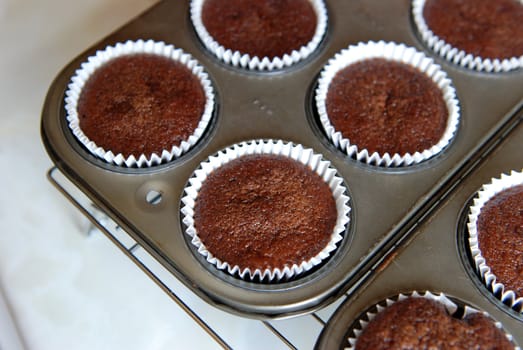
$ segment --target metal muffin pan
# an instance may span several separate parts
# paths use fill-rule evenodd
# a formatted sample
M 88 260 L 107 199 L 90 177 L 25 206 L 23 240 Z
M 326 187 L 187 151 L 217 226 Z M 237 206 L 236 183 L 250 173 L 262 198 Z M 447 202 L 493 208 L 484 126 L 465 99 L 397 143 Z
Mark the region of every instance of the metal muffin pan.
M 254 73 L 229 67 L 217 61 L 199 42 L 189 20 L 189 1 L 164 0 L 87 50 L 69 63 L 59 74 L 50 87 L 43 107 L 41 131 L 43 142 L 54 163 L 70 180 L 164 266 L 201 297 L 216 306 L 238 314 L 255 318 L 275 318 L 310 312 L 332 301 L 345 292 L 354 293 L 373 268 L 403 236 L 407 230 L 437 202 L 450 183 L 471 165 L 469 161 L 498 130 L 515 118 L 514 113 L 522 103 L 523 74 L 519 71 L 508 74 L 485 74 L 464 70 L 440 59 L 423 46 L 411 21 L 409 0 L 360 0 L 354 1 L 326 0 L 329 18 L 328 31 L 317 52 L 303 62 L 280 72 Z M 337 251 L 327 262 L 310 274 L 287 283 L 265 284 L 245 282 L 225 274 L 202 262 L 186 239 L 180 217 L 180 202 L 186 182 L 198 165 L 210 155 L 232 144 L 249 139 L 284 139 L 301 144 L 323 154 L 337 169 L 349 190 L 351 210 L 350 228 Z M 65 120 L 64 93 L 73 73 L 87 57 L 111 44 L 129 40 L 152 39 L 167 42 L 191 54 L 206 68 L 214 85 L 217 103 L 215 115 L 208 131 L 197 145 L 179 159 L 167 164 L 146 169 L 126 169 L 104 163 L 82 148 L 68 129 Z M 418 165 L 404 168 L 388 169 L 365 165 L 349 158 L 329 143 L 318 124 L 313 101 L 317 77 L 325 63 L 336 53 L 350 45 L 371 40 L 402 42 L 432 56 L 450 76 L 456 88 L 462 114 L 457 136 L 440 155 Z M 159 193 L 162 200 L 152 205 L 146 198 L 153 193 Z
M 479 165 L 464 177 L 455 191 L 451 192 L 439 206 L 437 211 L 426 218 L 422 224 L 408 235 L 406 240 L 389 259 L 384 260 L 378 271 L 358 292 L 339 307 L 327 323 L 316 344 L 316 349 L 334 349 L 343 348 L 346 344 L 346 335 L 354 321 L 358 319 L 365 310 L 388 297 L 414 290 L 440 292 L 486 312 L 495 320 L 500 322 L 505 330 L 512 335 L 518 346 L 523 347 L 523 314 L 515 311 L 495 297 L 481 281 L 467 252 L 467 230 L 466 225 L 469 207 L 472 199 L 485 183 L 489 183 L 492 178 L 499 178 L 502 173 L 509 174 L 511 170 L 521 171 L 523 167 L 523 153 L 521 152 L 523 140 L 523 108 L 515 120 L 497 133 L 497 138 L 491 140 L 484 153 L 474 158 Z

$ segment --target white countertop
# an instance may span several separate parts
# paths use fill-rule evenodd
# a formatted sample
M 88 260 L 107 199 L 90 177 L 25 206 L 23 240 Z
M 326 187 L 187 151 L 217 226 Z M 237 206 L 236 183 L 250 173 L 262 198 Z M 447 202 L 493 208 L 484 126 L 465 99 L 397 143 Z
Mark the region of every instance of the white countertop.
M 2 168 L 0 179 L 4 189 L 0 199 L 0 288 L 6 300 L 7 308 L 0 306 L 1 320 L 7 323 L 6 309 L 9 310 L 20 337 L 20 342 L 28 349 L 141 349 L 216 348 L 214 341 L 190 321 L 172 301 L 101 234 L 85 235 L 86 221 L 74 207 L 50 185 L 45 176 L 47 169 L 52 165 L 40 141 L 40 114 L 45 95 L 50 84 L 61 68 L 82 51 L 153 4 L 152 0 L 93 0 L 74 2 L 59 0 L 0 0 L 0 38 L 1 46 L 0 67 L 1 71 L 0 94 L 2 109 L 0 135 L 0 161 Z M 17 348 L 17 342 L 13 340 L 13 329 L 0 327 L 0 349 Z
M 0 199 L 0 349 L 176 349 L 180 348 L 203 349 L 219 348 L 213 339 L 198 326 L 159 288 L 101 233 L 86 236 L 87 220 L 46 180 L 45 173 L 52 165 L 40 141 L 40 113 L 47 89 L 62 67 L 81 52 L 156 2 L 152 0 L 89 0 L 72 3 L 64 0 L 0 0 L 0 78 L 1 125 L 0 130 L 0 181 L 4 189 Z M 273 340 L 253 341 L 252 327 L 259 329 L 261 322 L 237 323 L 235 318 L 211 309 L 215 324 L 228 328 L 237 348 L 281 348 L 281 344 Z M 307 332 L 307 321 L 298 321 L 295 333 L 298 344 Z M 299 348 L 311 347 L 316 335 L 311 332 L 308 344 Z M 197 305 L 203 304 L 198 298 L 189 295 Z

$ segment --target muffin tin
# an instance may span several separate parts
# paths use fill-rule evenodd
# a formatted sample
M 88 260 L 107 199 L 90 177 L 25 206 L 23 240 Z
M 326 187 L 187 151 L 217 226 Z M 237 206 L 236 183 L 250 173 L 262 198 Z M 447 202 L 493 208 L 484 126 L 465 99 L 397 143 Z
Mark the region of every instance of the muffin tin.
M 477 191 L 494 177 L 523 167 L 523 155 L 521 151 L 523 136 L 523 110 L 519 110 L 514 120 L 499 131 L 486 146 L 486 152 L 473 158 L 477 164 L 473 170 L 464 174 L 466 176 L 452 192 L 450 190 L 436 212 L 426 218 L 423 224 L 405 236 L 405 243 L 398 248 L 392 257 L 383 261 L 377 269 L 378 273 L 374 274 L 360 289 L 358 293 L 339 306 L 323 330 L 316 344 L 316 349 L 336 349 L 348 346 L 346 337 L 350 332 L 351 326 L 365 310 L 388 297 L 416 290 L 428 290 L 443 293 L 475 308 L 486 312 L 495 320 L 501 323 L 506 332 L 513 336 L 514 341 L 521 347 L 523 343 L 523 314 L 514 310 L 497 299 L 480 280 L 468 252 L 468 236 L 467 225 L 469 208 Z
M 522 106 L 523 75 L 521 71 L 498 74 L 477 73 L 460 68 L 433 55 L 421 42 L 412 23 L 410 0 L 383 1 L 379 0 L 326 1 L 328 13 L 328 31 L 318 49 L 307 59 L 287 69 L 275 72 L 254 72 L 233 68 L 218 61 L 198 40 L 190 21 L 188 1 L 165 0 L 85 51 L 66 66 L 51 85 L 43 107 L 41 130 L 43 142 L 53 162 L 74 184 L 126 231 L 160 263 L 198 295 L 215 306 L 240 315 L 260 319 L 290 316 L 317 310 L 346 292 L 361 301 L 362 285 L 385 258 L 398 248 L 406 246 L 405 241 L 420 219 L 429 215 L 442 198 L 458 188 L 462 177 L 477 166 L 477 160 L 507 126 L 519 122 L 520 116 L 516 113 Z M 303 277 L 288 282 L 267 284 L 242 281 L 218 271 L 197 256 L 185 235 L 180 212 L 183 190 L 194 169 L 209 156 L 230 145 L 252 139 L 280 139 L 300 144 L 322 154 L 338 171 L 348 189 L 351 200 L 351 218 L 346 237 L 329 260 Z M 145 169 L 124 168 L 108 164 L 94 157 L 78 143 L 67 127 L 64 94 L 71 77 L 82 61 L 97 51 L 117 42 L 138 39 L 164 41 L 188 52 L 206 68 L 216 92 L 215 113 L 207 131 L 197 145 L 177 160 Z M 462 116 L 456 137 L 444 151 L 431 159 L 413 166 L 388 169 L 364 164 L 349 158 L 330 143 L 322 131 L 314 105 L 314 93 L 318 76 L 325 63 L 336 53 L 352 44 L 371 40 L 392 41 L 412 46 L 432 57 L 448 73 L 457 91 Z M 436 268 L 447 264 L 449 252 L 442 251 L 429 266 Z M 467 276 L 450 285 L 470 289 L 474 276 Z M 488 296 L 481 292 L 481 297 L 472 298 L 471 302 L 482 302 L 497 310 Z M 412 268 L 412 259 L 407 266 L 410 276 L 426 277 Z M 503 312 L 504 319 L 521 324 Z M 150 200 L 152 194 L 158 194 L 155 200 Z M 423 245 L 420 249 L 433 249 Z M 448 247 L 454 247 L 455 239 Z

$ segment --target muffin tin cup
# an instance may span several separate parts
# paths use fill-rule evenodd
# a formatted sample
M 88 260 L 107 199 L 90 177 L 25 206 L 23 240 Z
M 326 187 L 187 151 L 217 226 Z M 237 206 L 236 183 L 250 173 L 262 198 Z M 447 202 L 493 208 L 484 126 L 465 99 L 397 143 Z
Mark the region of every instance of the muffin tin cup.
M 229 48 L 224 47 L 213 38 L 206 29 L 202 20 L 202 8 L 205 0 L 192 0 L 190 6 L 190 14 L 193 26 L 199 38 L 207 50 L 221 61 L 231 66 L 244 69 L 248 71 L 272 71 L 287 68 L 309 57 L 319 46 L 326 32 L 327 28 L 328 19 L 326 7 L 323 0 L 310 0 L 311 3 L 316 13 L 317 19 L 316 29 L 312 39 L 306 45 L 285 54 L 281 57 L 262 57 L 254 56 Z
M 349 200 L 342 180 L 328 161 L 324 160 L 320 154 L 314 153 L 312 149 L 279 140 L 252 140 L 233 145 L 221 151 L 205 160 L 191 177 L 185 190 L 185 195 L 182 199 L 183 207 L 181 208 L 182 220 L 186 227 L 185 233 L 191 237 L 191 242 L 197 249 L 198 253 L 205 257 L 207 262 L 218 269 L 226 271 L 231 275 L 236 276 L 248 281 L 258 280 L 268 282 L 277 282 L 298 276 L 310 270 L 324 261 L 336 250 L 338 244 L 343 238 L 350 220 L 349 215 L 350 211 Z M 233 160 L 248 155 L 262 155 L 260 154 L 283 156 L 290 158 L 308 167 L 322 178 L 329 186 L 336 204 L 337 218 L 329 243 L 315 256 L 306 261 L 279 269 L 255 269 L 243 268 L 237 265 L 233 265 L 216 257 L 207 249 L 198 236 L 198 233 L 194 225 L 194 207 L 197 200 L 199 190 L 206 179 L 213 171 Z
M 402 44 L 381 41 L 377 42 L 373 41 L 350 46 L 335 55 L 325 66 L 321 74 L 316 91 L 315 99 L 320 121 L 325 133 L 333 144 L 349 156 L 361 162 L 384 167 L 397 167 L 413 165 L 424 161 L 441 152 L 452 140 L 457 132 L 460 118 L 460 110 L 455 90 L 450 79 L 440 66 L 434 63 L 432 59 L 415 49 Z M 392 154 L 387 153 L 381 154 L 377 152 L 370 153 L 369 151 L 354 144 L 339 131 L 337 131 L 331 123 L 327 111 L 326 100 L 330 84 L 338 72 L 352 64 L 374 58 L 381 58 L 392 61 L 404 63 L 416 68 L 427 76 L 440 88 L 447 107 L 448 115 L 447 126 L 440 140 L 430 148 L 413 153 L 400 154 L 396 153 Z
M 355 321 L 348 331 L 347 345 L 344 350 L 353 350 L 357 349 L 357 345 L 358 338 L 368 324 L 379 314 L 395 303 L 410 298 L 425 298 L 436 302 L 444 306 L 448 314 L 452 317 L 461 320 L 465 319 L 472 314 L 480 312 L 485 316 L 492 320 L 491 316 L 486 312 L 478 310 L 466 304 L 449 297 L 443 293 L 433 293 L 429 291 L 420 292 L 414 291 L 409 293 L 401 293 L 393 297 L 388 298 L 382 302 L 377 304 L 362 315 L 360 319 Z M 512 335 L 507 333 L 500 322 L 493 321 L 496 328 L 502 331 L 510 342 L 514 343 Z M 515 346 L 513 350 L 520 350 L 519 346 Z
M 170 161 L 179 157 L 197 143 L 204 133 L 210 122 L 213 113 L 215 96 L 211 82 L 203 67 L 190 55 L 181 50 L 162 42 L 156 42 L 152 40 L 145 41 L 141 40 L 133 41 L 129 40 L 124 43 L 118 43 L 113 46 L 108 46 L 103 50 L 97 51 L 95 55 L 89 57 L 75 73 L 70 82 L 66 91 L 65 108 L 67 112 L 67 119 L 69 128 L 80 143 L 91 153 L 97 157 L 109 163 L 124 167 L 149 167 Z M 206 101 L 201 118 L 192 135 L 178 145 L 174 145 L 169 149 L 165 149 L 159 154 L 155 153 L 149 154 L 131 155 L 127 157 L 120 153 L 114 154 L 111 150 L 103 148 L 90 139 L 81 129 L 77 108 L 78 103 L 83 88 L 88 80 L 101 66 L 118 57 L 133 54 L 150 54 L 163 56 L 185 65 L 199 80 L 205 93 Z
M 510 175 L 502 174 L 500 178 L 493 178 L 489 184 L 484 185 L 475 198 L 469 212 L 467 225 L 469 237 L 468 240 L 470 252 L 475 268 L 481 279 L 488 289 L 505 304 L 509 306 L 518 312 L 523 313 L 523 296 L 519 296 L 513 291 L 506 288 L 502 282 L 500 282 L 491 270 L 481 252 L 478 235 L 477 224 L 482 207 L 492 198 L 499 193 L 514 186 L 523 185 L 523 172 L 512 171 Z
M 453 46 L 437 36 L 428 26 L 423 16 L 423 12 L 426 0 L 412 0 L 412 14 L 414 22 L 423 41 L 430 49 L 446 60 L 463 68 L 482 72 L 495 73 L 512 71 L 523 67 L 523 56 L 501 59 L 496 59 L 484 58 L 468 53 Z M 523 5 L 523 1 L 519 0 Z

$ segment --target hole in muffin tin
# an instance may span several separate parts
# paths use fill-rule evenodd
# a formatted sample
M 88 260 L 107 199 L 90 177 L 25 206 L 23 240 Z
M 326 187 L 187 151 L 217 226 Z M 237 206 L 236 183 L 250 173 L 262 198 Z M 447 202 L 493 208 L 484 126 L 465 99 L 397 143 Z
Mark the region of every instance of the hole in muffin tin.
M 468 239 L 468 227 L 467 229 L 468 216 L 470 208 L 473 204 L 473 201 L 477 194 L 477 190 L 466 202 L 461 210 L 457 227 L 457 232 L 456 236 L 458 249 L 461 261 L 468 275 L 475 286 L 486 298 L 500 309 L 514 318 L 522 322 L 523 322 L 523 313 L 519 312 L 515 309 L 519 306 L 517 304 L 514 308 L 506 304 L 501 300 L 501 296 L 497 295 L 486 286 L 476 269 L 474 261 L 471 254 Z M 520 306 L 523 310 L 523 305 Z
M 146 201 L 151 205 L 155 206 L 160 204 L 162 202 L 163 196 L 162 192 L 154 190 L 149 190 L 151 191 L 148 191 L 145 197 Z

